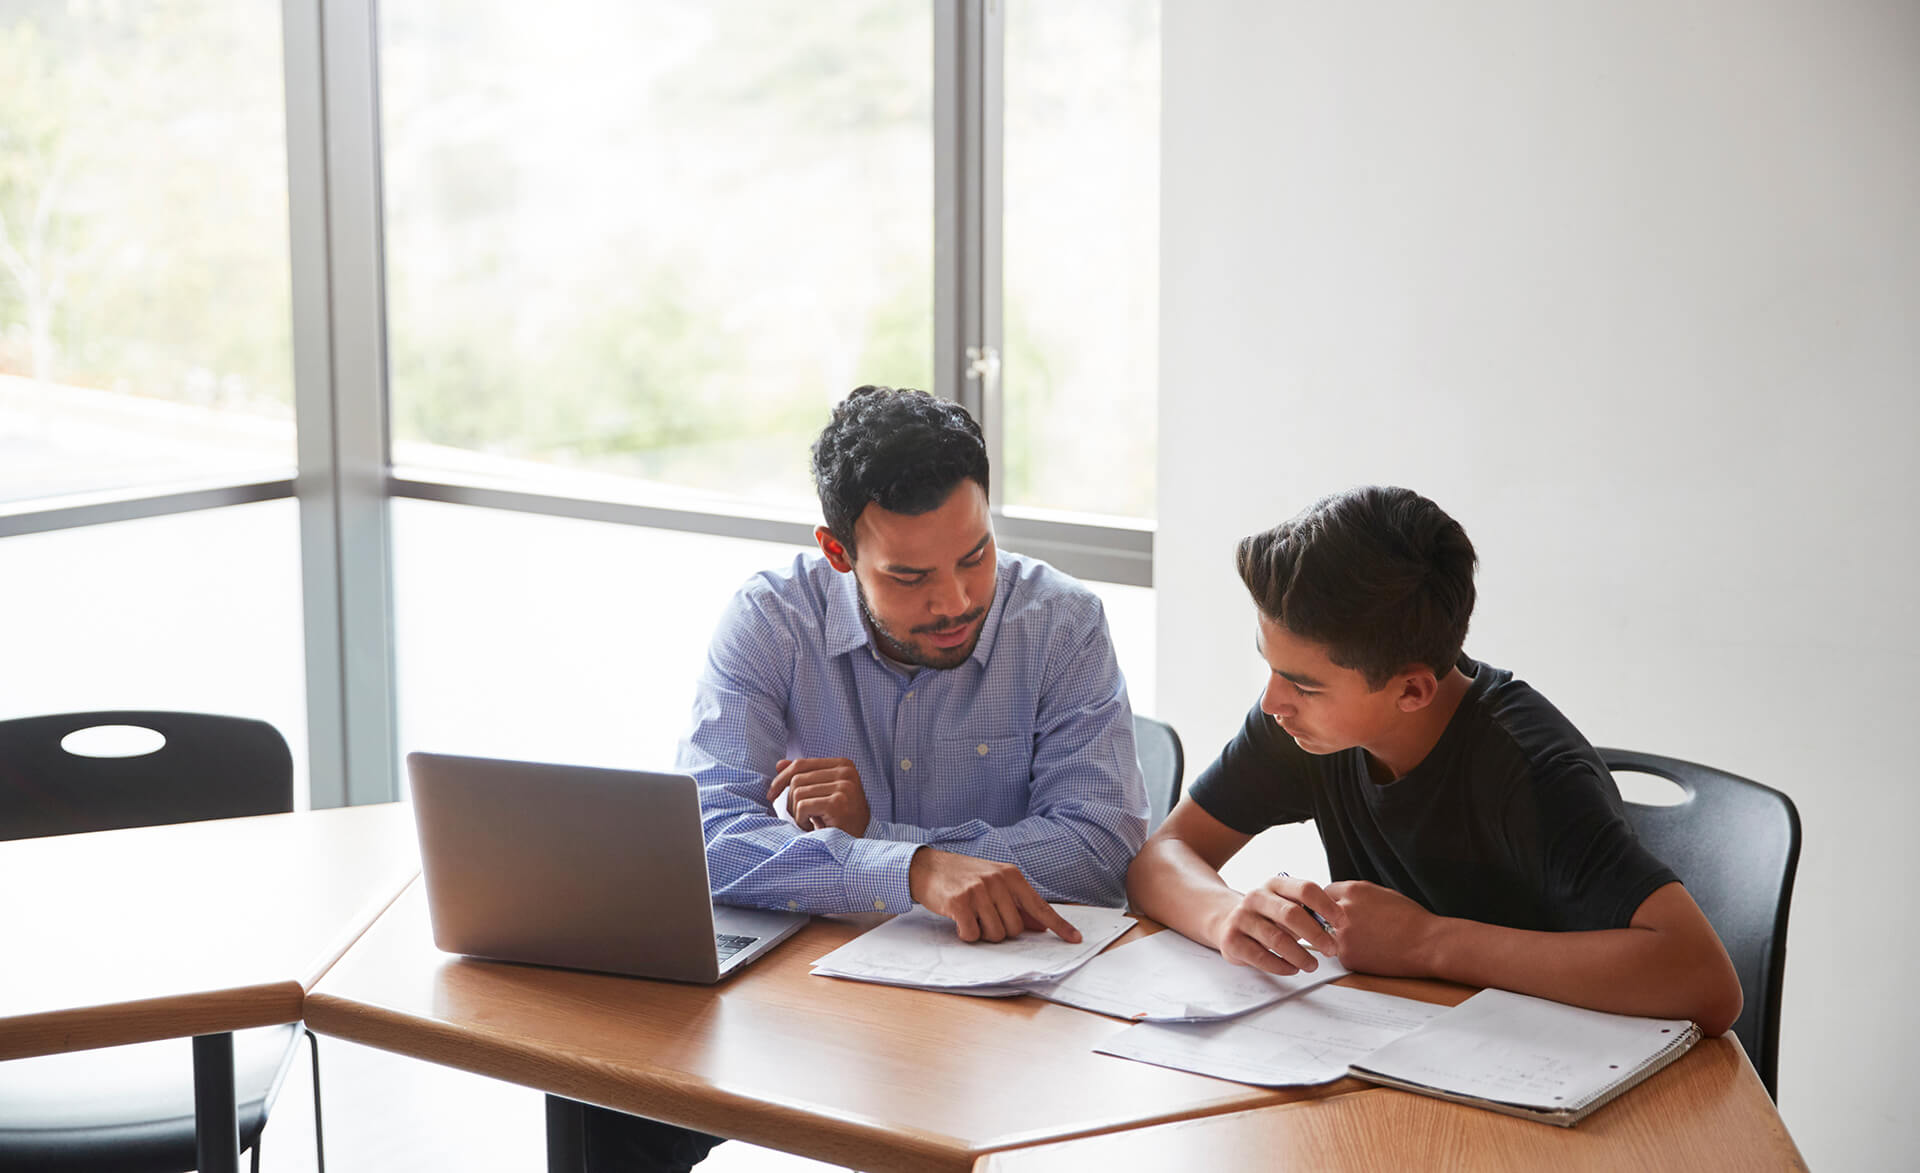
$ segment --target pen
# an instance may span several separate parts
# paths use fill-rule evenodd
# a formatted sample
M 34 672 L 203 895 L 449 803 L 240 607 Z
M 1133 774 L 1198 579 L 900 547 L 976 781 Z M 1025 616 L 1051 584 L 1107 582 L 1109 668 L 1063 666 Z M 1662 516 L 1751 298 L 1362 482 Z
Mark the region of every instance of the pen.
M 1335 931 L 1330 923 L 1316 911 L 1302 903 L 1301 907 L 1305 908 L 1316 922 L 1331 935 Z M 1291 878 L 1289 871 L 1282 870 L 1278 875 L 1284 877 Z

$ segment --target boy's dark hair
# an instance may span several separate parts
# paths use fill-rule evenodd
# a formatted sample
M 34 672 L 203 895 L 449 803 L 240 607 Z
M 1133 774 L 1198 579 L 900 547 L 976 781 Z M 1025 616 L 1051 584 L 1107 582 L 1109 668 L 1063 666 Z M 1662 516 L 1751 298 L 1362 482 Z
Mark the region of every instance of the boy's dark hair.
M 1370 688 L 1377 690 L 1410 664 L 1425 664 L 1441 677 L 1453 669 L 1461 653 L 1475 599 L 1475 550 L 1461 526 L 1430 500 L 1404 488 L 1368 486 L 1325 497 L 1289 521 L 1239 542 L 1236 567 L 1262 614 L 1300 637 L 1325 645 L 1334 664 L 1363 673 Z
M 869 503 L 899 514 L 919 515 L 941 506 L 958 482 L 969 478 L 988 490 L 989 467 L 982 429 L 961 405 L 917 390 L 868 385 L 855 389 L 834 410 L 831 419 L 812 447 L 813 475 L 828 531 L 854 556 L 854 524 Z

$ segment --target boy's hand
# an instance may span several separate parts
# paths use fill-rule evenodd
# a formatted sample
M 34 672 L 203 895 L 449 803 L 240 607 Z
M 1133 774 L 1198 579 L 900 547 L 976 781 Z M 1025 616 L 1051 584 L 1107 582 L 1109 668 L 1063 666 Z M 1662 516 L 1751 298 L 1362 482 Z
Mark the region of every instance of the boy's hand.
M 780 794 L 791 787 L 788 804 L 796 825 L 804 831 L 835 827 L 854 837 L 862 837 L 870 822 L 870 810 L 856 766 L 848 758 L 781 760 L 768 789 L 768 803 L 776 803 Z
M 1442 920 L 1411 899 L 1391 889 L 1363 881 L 1340 881 L 1328 885 L 1326 891 L 1343 915 L 1338 936 L 1338 957 L 1350 970 L 1385 976 L 1432 976 L 1431 944 Z
M 1344 919 L 1336 901 L 1316 883 L 1282 874 L 1247 893 L 1223 921 L 1215 941 L 1220 952 L 1230 961 L 1282 976 L 1317 970 L 1318 961 L 1301 941 L 1328 957 L 1336 954 L 1336 938 L 1313 918 L 1316 911 L 1338 930 L 1344 931 Z

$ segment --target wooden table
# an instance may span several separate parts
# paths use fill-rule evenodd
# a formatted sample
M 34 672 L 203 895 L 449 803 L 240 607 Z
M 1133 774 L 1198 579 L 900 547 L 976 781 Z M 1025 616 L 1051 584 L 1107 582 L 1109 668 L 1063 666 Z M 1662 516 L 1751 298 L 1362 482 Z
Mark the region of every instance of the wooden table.
M 1331 1095 L 1367 1086 L 1351 1079 L 1313 1088 L 1261 1089 L 1093 1054 L 1095 1044 L 1126 1028 L 1123 1022 L 1029 998 L 984 999 L 814 977 L 809 964 L 877 920 L 818 920 L 718 987 L 697 986 L 458 958 L 433 946 L 421 886 L 416 883 L 309 993 L 305 1017 L 313 1030 L 538 1089 L 864 1170 L 967 1170 L 988 1151 Z
M 300 1021 L 305 993 L 418 872 L 412 813 L 401 803 L 0 842 L 0 936 L 10 961 L 0 968 L 0 1060 L 193 1035 L 202 1172 L 237 1168 L 238 1148 L 231 1031 Z
M 1622 1169 L 1720 1170 L 1802 1169 L 1806 1166 L 1759 1078 L 1733 1035 L 1701 1041 L 1683 1057 L 1570 1130 L 1368 1084 L 1351 1094 L 986 1155 L 976 1164 L 975 1173 L 1120 1173 L 1183 1169 L 1226 1170 L 1279 1168 L 1324 1173 L 1416 1168 L 1610 1173 Z M 1443 984 L 1354 977 L 1341 982 L 1456 1005 L 1469 991 Z

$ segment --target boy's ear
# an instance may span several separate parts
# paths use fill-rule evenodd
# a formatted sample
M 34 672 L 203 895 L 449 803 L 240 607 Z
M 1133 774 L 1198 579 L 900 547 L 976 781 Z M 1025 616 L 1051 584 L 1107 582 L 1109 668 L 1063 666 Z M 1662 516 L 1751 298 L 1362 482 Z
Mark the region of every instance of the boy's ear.
M 1395 678 L 1395 686 L 1399 690 L 1395 701 L 1401 712 L 1412 713 L 1429 706 L 1437 696 L 1439 688 L 1438 680 L 1430 667 L 1425 665 L 1412 665 Z
M 825 525 L 815 527 L 814 535 L 821 551 L 831 566 L 837 571 L 845 573 L 852 571 L 852 559 L 846 548 Z

